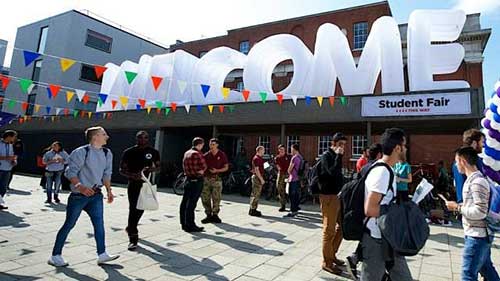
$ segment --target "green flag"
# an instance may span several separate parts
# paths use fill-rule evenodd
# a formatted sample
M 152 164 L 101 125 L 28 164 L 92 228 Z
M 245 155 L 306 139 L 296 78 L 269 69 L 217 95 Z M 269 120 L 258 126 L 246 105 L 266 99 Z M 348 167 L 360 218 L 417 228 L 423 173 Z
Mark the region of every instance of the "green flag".
M 33 82 L 31 80 L 27 79 L 20 79 L 19 83 L 22 91 L 24 94 L 28 94 L 30 91 L 30 87 L 32 86 Z
M 265 92 L 260 92 L 261 100 L 262 98 L 262 103 L 264 103 L 265 105 L 267 97 L 267 93 Z
M 128 83 L 131 84 L 136 77 L 137 75 L 137 73 L 133 72 L 125 71 L 125 73 Z

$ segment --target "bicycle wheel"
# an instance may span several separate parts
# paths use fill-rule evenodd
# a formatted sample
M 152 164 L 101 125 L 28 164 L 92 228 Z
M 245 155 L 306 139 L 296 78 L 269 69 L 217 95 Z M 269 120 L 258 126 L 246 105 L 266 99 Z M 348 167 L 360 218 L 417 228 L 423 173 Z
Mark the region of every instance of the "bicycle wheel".
M 179 195 L 183 195 L 184 193 L 184 188 L 186 184 L 187 177 L 183 174 L 185 173 L 180 173 L 177 177 L 173 185 L 173 190 L 175 194 Z

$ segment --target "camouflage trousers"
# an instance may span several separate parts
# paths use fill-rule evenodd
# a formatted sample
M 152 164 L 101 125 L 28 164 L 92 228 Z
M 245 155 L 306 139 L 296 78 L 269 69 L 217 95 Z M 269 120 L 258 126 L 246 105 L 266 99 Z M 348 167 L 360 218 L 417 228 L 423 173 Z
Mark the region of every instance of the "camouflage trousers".
M 250 198 L 250 209 L 254 209 L 253 210 L 257 209 L 258 205 L 258 201 L 259 201 L 262 189 L 263 186 L 261 182 L 258 178 L 257 176 L 253 175 L 251 179 L 252 179 L 252 190 Z
M 220 209 L 220 205 L 222 193 L 222 180 L 218 177 L 205 177 L 203 189 L 201 195 L 201 200 L 205 210 L 205 213 L 209 216 L 214 215 L 218 215 Z
M 278 174 L 277 179 L 276 185 L 278 193 L 279 199 L 281 206 L 281 207 L 285 207 L 287 202 L 286 195 L 286 185 L 285 180 L 287 177 L 287 175 L 285 174 Z

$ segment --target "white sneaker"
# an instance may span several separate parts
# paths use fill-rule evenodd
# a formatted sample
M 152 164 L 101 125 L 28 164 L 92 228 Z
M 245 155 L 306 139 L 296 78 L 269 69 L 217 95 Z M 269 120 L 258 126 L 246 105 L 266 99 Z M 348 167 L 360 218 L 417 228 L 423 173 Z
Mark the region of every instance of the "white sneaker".
M 61 255 L 57 255 L 55 256 L 51 256 L 48 261 L 48 264 L 52 265 L 56 267 L 63 267 L 68 266 L 68 264 L 63 258 Z
M 98 257 L 97 263 L 98 265 L 106 263 L 110 261 L 111 261 L 115 260 L 119 258 L 119 255 L 109 255 L 109 254 L 105 252 L 101 254 Z

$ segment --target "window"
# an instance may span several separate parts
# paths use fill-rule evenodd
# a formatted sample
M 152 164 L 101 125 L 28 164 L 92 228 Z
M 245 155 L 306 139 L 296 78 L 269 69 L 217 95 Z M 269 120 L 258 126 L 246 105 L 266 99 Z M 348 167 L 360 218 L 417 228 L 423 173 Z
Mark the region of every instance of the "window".
M 258 145 L 260 146 L 264 146 L 265 150 L 265 155 L 270 155 L 270 136 L 260 136 L 259 138 Z
M 87 30 L 87 36 L 86 40 L 85 45 L 95 49 L 110 53 L 111 51 L 112 42 L 112 38 L 107 36 L 91 30 Z
M 200 58 L 204 56 L 207 52 L 208 51 L 201 51 L 200 53 L 199 51 L 199 56 Z
M 27 103 L 28 101 L 28 106 L 26 110 L 26 115 L 30 116 L 33 115 L 34 109 L 34 105 L 36 101 L 36 93 L 33 93 L 33 92 L 28 95 Z
M 368 24 L 369 23 L 365 22 L 354 23 L 354 49 L 362 49 L 364 46 L 368 36 Z
M 237 83 L 237 89 L 240 93 L 241 92 L 244 90 L 244 83 L 241 81 Z
M 246 54 L 248 54 L 250 49 L 250 46 L 249 41 L 241 41 L 239 45 L 239 49 L 241 53 Z
M 100 85 L 102 82 L 102 76 L 99 78 L 97 78 L 94 67 L 93 65 L 82 64 L 81 68 L 80 79 L 84 81 L 93 83 L 98 84 Z
M 298 144 L 300 148 L 300 136 L 287 136 L 287 148 L 289 153 L 291 153 L 291 148 L 293 144 Z
M 327 151 L 331 144 L 333 137 L 331 136 L 319 136 L 318 141 L 318 155 L 322 155 L 325 151 Z
M 363 150 L 367 145 L 367 139 L 365 136 L 361 136 L 359 135 L 357 136 L 353 136 L 352 139 L 352 158 L 359 158 L 363 154 Z
M 46 27 L 42 27 L 40 33 L 39 42 L 37 52 L 40 53 L 44 53 L 46 45 L 47 38 L 48 32 L 48 26 L 44 26 Z
M 36 100 L 36 98 L 38 87 L 35 82 L 32 87 L 33 87 L 31 91 L 29 92 L 27 101 L 28 103 L 28 107 L 26 110 L 26 115 L 32 115 L 34 111 L 34 104 Z M 42 60 L 36 60 L 34 64 L 34 68 L 32 74 L 32 81 L 37 82 L 40 80 L 40 76 L 42 65 Z
M 39 81 L 40 75 L 42 64 L 42 60 L 38 60 L 34 62 L 34 67 L 32 75 L 32 81 L 37 82 Z

